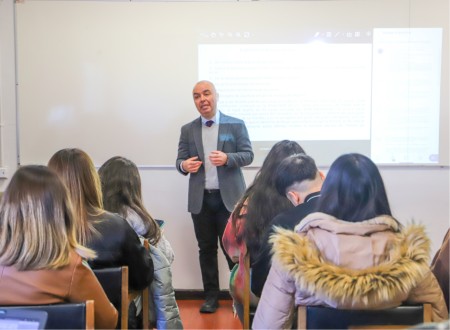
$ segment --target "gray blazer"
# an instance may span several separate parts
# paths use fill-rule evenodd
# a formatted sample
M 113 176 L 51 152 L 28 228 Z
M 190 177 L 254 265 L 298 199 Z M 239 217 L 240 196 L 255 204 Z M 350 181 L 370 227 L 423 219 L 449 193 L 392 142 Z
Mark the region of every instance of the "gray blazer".
M 246 126 L 243 120 L 228 116 L 220 112 L 220 119 L 218 137 L 217 150 L 227 153 L 228 159 L 227 165 L 217 167 L 220 193 L 225 206 L 231 212 L 235 205 L 246 189 L 244 178 L 241 169 L 241 167 L 251 164 L 254 157 Z M 181 162 L 191 157 L 198 156 L 200 160 L 204 162 L 205 158 L 202 141 L 202 126 L 201 117 L 198 118 L 187 124 L 182 126 L 178 149 L 178 154 L 176 162 L 176 167 L 179 172 L 184 175 L 188 174 L 181 171 L 180 166 Z M 197 214 L 201 211 L 205 185 L 205 170 L 203 164 L 197 173 L 191 173 L 189 180 L 188 207 L 188 212 Z

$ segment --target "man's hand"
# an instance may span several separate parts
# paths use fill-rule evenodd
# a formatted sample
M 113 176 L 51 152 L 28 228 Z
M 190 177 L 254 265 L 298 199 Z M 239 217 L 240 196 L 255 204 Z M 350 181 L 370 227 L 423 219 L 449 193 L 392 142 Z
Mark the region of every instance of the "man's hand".
M 196 173 L 199 169 L 203 162 L 198 160 L 198 156 L 197 156 L 184 160 L 181 164 L 182 168 L 185 172 L 192 173 Z
M 210 155 L 209 154 L 209 159 L 212 165 L 217 166 L 222 166 L 226 164 L 228 159 L 228 155 L 221 151 L 212 151 Z

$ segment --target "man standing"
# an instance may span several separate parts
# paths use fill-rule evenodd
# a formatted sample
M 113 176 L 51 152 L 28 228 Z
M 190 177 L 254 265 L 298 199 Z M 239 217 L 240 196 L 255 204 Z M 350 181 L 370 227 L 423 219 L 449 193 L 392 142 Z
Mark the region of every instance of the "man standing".
M 179 172 L 184 175 L 190 174 L 188 200 L 188 209 L 193 219 L 194 229 L 199 249 L 199 257 L 204 290 L 206 299 L 200 309 L 200 313 L 214 313 L 218 307 L 219 281 L 218 264 L 217 260 L 218 240 L 227 259 L 230 270 L 233 264 L 223 249 L 221 238 L 227 223 L 228 218 L 236 203 L 246 189 L 241 167 L 248 165 L 253 161 L 253 152 L 245 124 L 242 120 L 228 116 L 217 110 L 218 95 L 213 84 L 208 81 L 200 81 L 193 87 L 193 98 L 200 117 L 185 125 L 181 129 L 176 167 Z
M 313 159 L 309 156 L 305 154 L 297 154 L 285 158 L 279 165 L 274 174 L 276 187 L 279 194 L 288 198 L 295 207 L 277 215 L 271 222 L 269 228 L 264 237 L 265 245 L 261 248 L 261 252 L 254 260 L 252 264 L 252 272 L 257 275 L 252 277 L 251 289 L 254 294 L 261 296 L 262 290 L 271 266 L 271 246 L 268 242 L 269 237 L 273 232 L 275 226 L 293 230 L 296 225 L 307 215 L 314 212 L 320 193 L 324 177 L 323 173 L 319 171 Z

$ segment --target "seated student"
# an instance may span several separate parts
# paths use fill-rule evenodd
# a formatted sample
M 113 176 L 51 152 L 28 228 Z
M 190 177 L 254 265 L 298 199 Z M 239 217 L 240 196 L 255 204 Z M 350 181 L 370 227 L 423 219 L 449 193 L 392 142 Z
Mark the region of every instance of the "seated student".
M 271 149 L 265 159 L 262 166 L 256 175 L 253 183 L 249 186 L 231 214 L 222 238 L 223 245 L 226 252 L 233 261 L 239 263 L 233 268 L 230 278 L 230 292 L 233 298 L 235 311 L 239 317 L 241 322 L 243 322 L 243 299 L 245 270 L 243 265 L 245 256 L 249 253 L 252 260 L 258 256 L 262 242 L 264 234 L 274 216 L 283 211 L 293 207 L 287 198 L 278 194 L 275 185 L 275 180 L 274 173 L 277 167 L 283 159 L 290 155 L 304 152 L 300 145 L 294 141 L 283 140 L 275 144 Z M 256 307 L 258 300 L 258 296 L 251 292 L 251 305 Z M 252 282 L 258 274 L 252 271 Z
M 123 266 L 129 266 L 129 290 L 141 290 L 150 285 L 153 278 L 153 264 L 151 258 L 141 243 L 137 235 L 124 218 L 118 215 L 103 210 L 103 203 L 100 180 L 92 161 L 90 157 L 83 151 L 79 149 L 62 149 L 54 154 L 47 165 L 56 172 L 67 186 L 79 229 L 77 235 L 80 242 L 93 250 L 97 253 L 97 258 L 88 261 L 92 268 L 105 268 Z
M 157 329 L 179 329 L 183 328 L 172 284 L 172 273 L 170 267 L 174 259 L 174 254 L 170 244 L 165 237 L 160 227 L 147 210 L 142 200 L 141 180 L 138 168 L 132 161 L 122 157 L 116 156 L 105 162 L 99 169 L 99 174 L 101 181 L 105 210 L 117 213 L 126 219 L 138 235 L 149 240 L 150 246 L 150 253 L 153 259 L 154 269 L 154 280 L 151 285 L 152 298 L 150 302 L 150 319 L 155 322 Z M 137 312 L 141 310 L 140 304 Z
M 275 174 L 275 183 L 278 193 L 282 196 L 286 196 L 295 207 L 287 210 L 279 214 L 271 221 L 270 225 L 266 231 L 259 256 L 252 262 L 252 272 L 259 275 L 252 277 L 251 289 L 257 296 L 261 296 L 263 287 L 270 269 L 271 261 L 271 245 L 268 241 L 271 234 L 273 234 L 275 226 L 293 230 L 296 225 L 307 215 L 315 211 L 320 193 L 324 177 L 323 173 L 319 171 L 313 159 L 309 156 L 305 154 L 295 154 L 284 159 L 277 168 Z
M 273 245 L 272 265 L 253 321 L 253 329 L 279 329 L 289 327 L 295 306 L 302 305 L 323 305 L 337 308 L 356 309 L 377 309 L 398 306 L 404 302 L 419 303 L 432 303 L 432 321 L 439 321 L 449 318 L 441 290 L 429 267 L 430 243 L 422 226 L 416 225 L 403 226 L 392 216 L 382 178 L 375 164 L 368 157 L 358 154 L 346 154 L 338 158 L 331 166 L 323 185 L 318 204 L 318 212 L 310 214 L 303 219 L 294 231 L 279 228 L 271 238 Z
M 32 305 L 62 303 L 73 303 L 94 300 L 95 317 L 95 328 L 110 329 L 116 326 L 118 315 L 117 311 L 109 301 L 96 277 L 83 259 L 95 257 L 95 252 L 78 244 L 76 237 L 76 223 L 66 189 L 58 176 L 44 166 L 29 165 L 19 168 L 12 178 L 1 200 L 0 209 L 0 305 Z
M 442 290 L 447 307 L 449 310 L 449 284 L 450 280 L 449 275 L 450 248 L 449 244 L 450 234 L 450 228 L 446 234 L 440 248 L 435 255 L 432 262 L 431 267 L 432 270 L 437 279 Z

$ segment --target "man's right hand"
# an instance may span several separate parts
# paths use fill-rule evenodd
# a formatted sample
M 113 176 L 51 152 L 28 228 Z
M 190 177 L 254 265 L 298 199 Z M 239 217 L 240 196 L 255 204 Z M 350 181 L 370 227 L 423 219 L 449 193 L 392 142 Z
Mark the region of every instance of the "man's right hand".
M 182 168 L 185 172 L 190 173 L 196 173 L 199 169 L 203 162 L 198 160 L 198 156 L 197 156 L 184 160 L 181 164 Z

